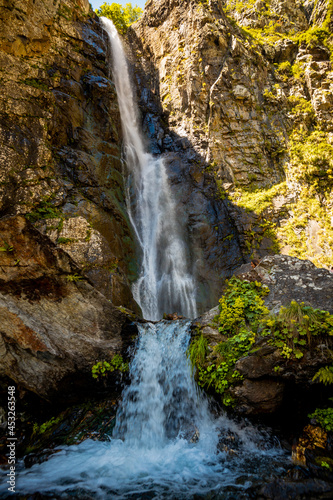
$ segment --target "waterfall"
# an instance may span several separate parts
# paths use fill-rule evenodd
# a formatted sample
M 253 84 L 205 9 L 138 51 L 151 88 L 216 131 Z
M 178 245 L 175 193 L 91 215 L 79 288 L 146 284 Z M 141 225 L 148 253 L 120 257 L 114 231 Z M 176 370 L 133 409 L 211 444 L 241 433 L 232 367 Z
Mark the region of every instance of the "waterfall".
M 133 287 L 134 298 L 140 306 L 144 317 L 151 320 L 158 320 L 166 313 L 176 312 L 193 319 L 196 315 L 195 283 L 190 267 L 190 260 L 187 254 L 181 227 L 178 223 L 176 205 L 171 194 L 165 166 L 162 158 L 155 158 L 145 150 L 141 134 L 125 55 L 119 35 L 111 20 L 102 17 L 101 22 L 109 37 L 112 55 L 112 70 L 118 98 L 125 146 L 125 160 L 128 172 L 127 193 L 127 210 L 142 253 L 142 262 L 140 275 Z
M 189 320 L 163 321 L 138 325 L 139 335 L 135 354 L 130 365 L 131 384 L 125 388 L 121 404 L 117 413 L 115 430 L 107 443 L 88 439 L 78 445 L 63 446 L 47 460 L 25 470 L 22 463 L 17 482 L 17 492 L 25 494 L 38 492 L 43 498 L 154 499 L 185 500 L 211 498 L 221 499 L 248 498 L 247 489 L 281 471 L 281 453 L 271 443 L 267 433 L 260 433 L 249 424 L 236 424 L 225 416 L 214 418 L 209 410 L 207 399 L 197 388 L 186 352 L 190 341 Z M 159 319 L 163 312 L 179 312 L 189 317 L 196 316 L 194 279 L 191 275 L 180 228 L 177 222 L 176 207 L 171 195 L 165 167 L 162 161 L 145 152 L 139 131 L 126 60 L 118 35 L 111 21 L 101 18 L 112 44 L 113 67 L 122 121 L 129 178 L 127 199 L 129 215 L 142 251 L 142 272 L 134 287 L 134 295 L 147 319 Z
M 79 498 L 107 500 L 144 499 L 184 500 L 213 498 L 222 500 L 248 499 L 248 489 L 261 484 L 269 478 L 282 472 L 280 450 L 273 447 L 268 433 L 259 432 L 248 423 L 236 424 L 225 416 L 215 418 L 209 413 L 207 400 L 196 388 L 186 351 L 190 338 L 188 320 L 141 324 L 137 350 L 130 366 L 131 383 L 124 391 L 122 404 L 117 413 L 117 422 L 110 442 L 101 442 L 88 439 L 78 445 L 63 446 L 45 461 L 28 469 L 20 470 L 17 480 L 17 493 L 22 494 L 39 493 L 40 498 Z M 0 485 L 0 497 L 3 490 Z

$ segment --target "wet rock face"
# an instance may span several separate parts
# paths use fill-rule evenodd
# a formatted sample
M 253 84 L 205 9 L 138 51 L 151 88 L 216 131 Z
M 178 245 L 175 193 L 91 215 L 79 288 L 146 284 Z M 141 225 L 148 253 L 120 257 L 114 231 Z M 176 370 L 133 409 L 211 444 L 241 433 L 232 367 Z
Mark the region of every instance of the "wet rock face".
M 33 213 L 32 221 L 44 220 L 37 226 L 54 240 L 66 238 L 66 243 L 60 243 L 87 272 L 94 286 L 117 305 L 135 308 L 128 282 L 136 276 L 133 236 L 125 211 L 121 159 L 120 118 L 114 86 L 109 77 L 106 46 L 101 27 L 87 0 L 74 1 L 70 0 L 14 0 L 5 2 L 0 9 L 0 58 L 3 69 L 1 75 L 2 97 L 0 108 L 0 216 Z M 83 226 L 87 226 L 86 245 L 82 245 Z M 104 258 L 96 257 L 102 253 L 106 254 Z
M 0 233 L 8 245 L 6 250 L 0 252 L 0 349 L 1 357 L 0 378 L 7 377 L 15 382 L 19 388 L 28 390 L 46 399 L 51 400 L 61 396 L 88 393 L 91 387 L 91 368 L 96 362 L 117 353 L 126 353 L 136 329 L 122 312 L 117 309 L 85 279 L 79 276 L 80 270 L 68 254 L 54 244 L 21 216 L 3 218 L 0 222 Z

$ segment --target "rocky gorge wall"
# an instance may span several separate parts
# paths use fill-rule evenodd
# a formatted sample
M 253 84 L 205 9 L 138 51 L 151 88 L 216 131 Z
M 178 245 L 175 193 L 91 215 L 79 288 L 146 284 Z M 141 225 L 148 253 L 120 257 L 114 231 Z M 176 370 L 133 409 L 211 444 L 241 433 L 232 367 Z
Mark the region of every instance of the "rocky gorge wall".
M 180 157 L 188 162 L 187 173 L 195 179 L 208 175 L 210 188 L 216 186 L 214 194 L 228 204 L 229 220 L 237 229 L 244 260 L 259 258 L 268 253 L 279 252 L 311 260 L 318 266 L 332 267 L 332 70 L 330 61 L 332 46 L 332 3 L 328 1 L 224 1 L 220 0 L 196 1 L 159 0 L 147 2 L 143 16 L 128 32 L 127 38 L 137 52 L 133 61 L 146 128 L 154 139 L 154 147 L 166 153 L 184 148 Z M 154 102 L 147 113 L 148 102 Z
M 133 79 L 136 85 L 141 121 L 151 153 L 163 155 L 177 203 L 177 216 L 189 229 L 188 247 L 195 263 L 200 311 L 216 305 L 224 282 L 241 264 L 277 252 L 310 259 L 319 266 L 330 267 L 332 255 L 331 214 L 332 209 L 331 104 L 332 95 L 330 51 L 331 43 L 331 2 L 282 2 L 243 2 L 158 0 L 147 2 L 143 17 L 129 29 L 125 38 Z M 58 286 L 77 301 L 77 287 L 86 301 L 83 283 L 93 288 L 100 301 L 139 312 L 130 292 L 130 282 L 136 277 L 135 240 L 125 209 L 121 154 L 121 131 L 117 99 L 108 68 L 109 53 L 99 21 L 86 0 L 58 0 L 36 1 L 5 0 L 0 11 L 1 33 L 0 48 L 2 85 L 0 128 L 1 151 L 0 212 L 3 228 L 0 257 L 4 274 L 0 282 L 3 304 L 2 315 L 15 314 L 15 322 L 2 328 L 3 352 L 10 353 L 2 375 L 9 374 L 22 355 L 10 351 L 15 341 L 32 362 L 41 355 L 29 343 L 24 347 L 13 334 L 16 320 L 43 344 L 50 326 L 38 323 L 41 309 L 26 306 L 41 301 L 39 293 L 32 294 L 31 290 L 40 286 L 46 310 L 63 299 L 54 292 Z M 39 232 L 47 238 L 43 242 L 52 254 L 63 250 L 69 263 L 67 267 L 53 263 L 51 286 L 48 273 L 35 274 L 34 250 Z M 129 321 L 125 313 L 115 334 L 113 353 L 123 349 L 122 333 Z M 83 363 L 83 371 L 102 352 L 96 348 Z M 19 232 L 35 235 L 16 244 Z M 24 374 L 17 372 L 16 380 L 24 384 Z M 73 330 L 83 329 L 79 320 Z M 110 320 L 119 313 L 110 310 Z
M 136 271 L 133 237 L 125 209 L 123 180 L 122 175 L 120 118 L 114 86 L 109 77 L 106 44 L 98 19 L 92 12 L 87 0 L 73 1 L 6 1 L 2 3 L 0 15 L 1 33 L 0 49 L 1 65 L 1 157 L 0 216 L 23 214 L 54 242 L 70 254 L 95 287 L 116 305 L 129 305 L 134 310 L 136 306 L 132 299 L 128 279 L 134 279 Z

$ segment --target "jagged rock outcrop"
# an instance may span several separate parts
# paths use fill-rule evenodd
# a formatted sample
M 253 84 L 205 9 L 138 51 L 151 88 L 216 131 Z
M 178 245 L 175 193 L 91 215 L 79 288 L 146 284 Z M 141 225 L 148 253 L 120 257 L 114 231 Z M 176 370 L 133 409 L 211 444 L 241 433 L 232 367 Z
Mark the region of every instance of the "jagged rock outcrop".
M 0 104 L 0 216 L 28 213 L 31 221 L 69 253 L 99 291 L 116 304 L 136 308 L 129 287 L 129 279 L 134 279 L 136 274 L 134 239 L 125 208 L 121 158 L 121 142 L 120 119 L 115 90 L 109 75 L 106 44 L 98 19 L 91 9 L 88 0 L 5 0 L 0 6 L 0 50 L 2 90 Z
M 259 2 L 238 2 L 231 0 L 190 1 L 161 0 L 157 2 L 147 2 L 143 16 L 128 32 L 127 39 L 135 50 L 132 60 L 137 82 L 144 125 L 151 136 L 155 151 L 177 151 L 193 178 L 210 173 L 209 184 L 218 186 L 214 197 L 230 197 L 233 204 L 227 208 L 230 220 L 237 228 L 241 250 L 245 259 L 258 258 L 275 251 L 313 261 L 317 265 L 329 268 L 333 265 L 332 243 L 333 235 L 331 218 L 332 204 L 332 69 L 330 59 L 332 48 L 332 11 L 328 0 L 315 2 L 294 0 Z
M 235 370 L 243 379 L 230 388 L 230 395 L 234 398 L 235 404 L 234 411 L 241 414 L 256 415 L 273 414 L 283 409 L 282 420 L 290 410 L 298 414 L 298 405 L 306 406 L 318 396 L 318 385 L 312 380 L 317 370 L 331 362 L 331 350 L 333 345 L 332 324 L 329 333 L 325 338 L 313 336 L 311 342 L 304 352 L 299 352 L 297 357 L 284 352 L 282 347 L 272 341 L 272 336 L 264 337 L 258 336 L 252 346 L 250 352 L 235 363 Z M 333 274 L 326 270 L 317 268 L 310 262 L 282 255 L 265 257 L 254 269 L 250 265 L 243 265 L 236 274 L 237 278 L 250 282 L 260 282 L 269 288 L 269 293 L 265 298 L 265 304 L 271 313 L 277 314 L 282 306 L 289 306 L 292 301 L 302 302 L 315 308 L 333 313 Z M 221 312 L 216 308 L 194 321 L 194 326 L 207 339 L 212 351 L 214 346 L 227 340 L 219 331 L 215 318 Z M 212 354 L 212 363 L 217 362 Z
M 22 216 L 4 217 L 0 222 L 0 232 L 6 243 L 6 247 L 0 250 L 0 353 L 1 357 L 0 376 L 1 380 L 14 381 L 20 390 L 27 390 L 51 401 L 59 400 L 64 397 L 71 398 L 79 398 L 95 391 L 92 383 L 91 368 L 99 360 L 111 359 L 114 354 L 119 353 L 126 355 L 136 329 L 127 315 L 119 310 L 89 283 L 87 279 L 80 276 L 80 269 L 67 253 L 53 243 L 36 229 Z
M 157 2 L 147 2 L 143 17 L 134 26 L 137 43 L 136 49 L 141 63 L 150 75 L 157 77 L 156 91 L 171 130 L 179 136 L 189 140 L 194 148 L 216 173 L 217 178 L 225 183 L 238 183 L 247 185 L 254 181 L 259 185 L 271 184 L 284 178 L 282 166 L 286 154 L 283 150 L 287 136 L 287 124 L 282 110 L 273 109 L 264 99 L 264 90 L 274 82 L 270 65 L 263 55 L 228 21 L 221 1 L 212 1 L 206 4 L 195 1 L 181 2 L 164 0 Z M 135 42 L 135 38 L 130 36 L 131 43 Z

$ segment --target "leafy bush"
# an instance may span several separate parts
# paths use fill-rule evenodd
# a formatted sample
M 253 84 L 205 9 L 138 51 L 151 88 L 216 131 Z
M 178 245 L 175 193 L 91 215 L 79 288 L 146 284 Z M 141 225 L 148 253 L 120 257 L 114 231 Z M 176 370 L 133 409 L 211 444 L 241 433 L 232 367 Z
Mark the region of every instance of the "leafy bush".
M 110 363 L 106 361 L 100 361 L 95 364 L 92 368 L 92 377 L 96 379 L 107 376 L 109 372 L 113 372 L 117 370 L 122 373 L 128 372 L 129 368 L 128 363 L 124 362 L 122 356 L 117 354 L 111 359 Z
M 265 306 L 262 298 L 269 293 L 269 288 L 259 282 L 251 282 L 243 281 L 234 277 L 226 281 L 227 285 L 225 293 L 220 300 L 219 331 L 224 334 L 229 335 L 234 335 L 247 325 L 251 325 L 257 322 L 259 318 L 268 313 L 268 310 Z
M 127 3 L 124 7 L 120 4 L 114 3 L 109 4 L 105 2 L 97 9 L 95 11 L 98 16 L 103 16 L 108 18 L 112 20 L 119 33 L 125 34 L 129 26 L 138 20 L 141 16 L 143 12 L 141 8 L 136 5 L 133 7 L 131 3 Z
M 322 383 L 325 385 L 329 385 L 333 384 L 333 365 L 329 366 L 326 366 L 319 369 L 314 376 L 312 380 L 314 381 L 318 380 L 318 382 Z
M 320 427 L 327 431 L 333 432 L 333 408 L 329 408 L 325 409 L 316 409 L 314 413 L 308 415 L 310 419 L 315 419 Z

